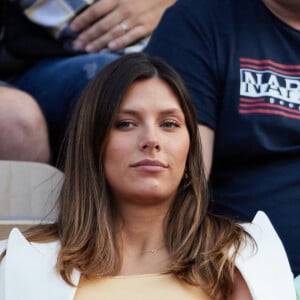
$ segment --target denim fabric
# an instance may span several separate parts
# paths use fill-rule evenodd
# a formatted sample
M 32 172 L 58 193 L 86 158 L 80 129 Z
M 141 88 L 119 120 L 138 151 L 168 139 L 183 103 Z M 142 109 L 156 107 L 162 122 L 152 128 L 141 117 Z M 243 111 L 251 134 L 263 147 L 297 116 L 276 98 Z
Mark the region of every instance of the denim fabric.
M 9 86 L 9 84 L 5 82 L 0 80 L 0 86 Z
M 72 111 L 82 91 L 90 79 L 101 69 L 107 64 L 120 56 L 115 54 L 101 52 L 101 53 L 90 54 L 61 58 L 47 59 L 40 62 L 20 76 L 12 83 L 15 87 L 27 92 L 33 96 L 39 104 L 46 118 L 48 125 L 50 138 L 50 142 L 54 155 L 55 160 Z

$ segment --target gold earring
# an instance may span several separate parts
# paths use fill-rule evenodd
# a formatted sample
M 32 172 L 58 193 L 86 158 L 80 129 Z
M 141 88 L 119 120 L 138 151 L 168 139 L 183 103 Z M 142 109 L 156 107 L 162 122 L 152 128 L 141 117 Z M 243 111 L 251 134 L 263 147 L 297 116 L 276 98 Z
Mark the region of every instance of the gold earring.
M 185 171 L 184 176 L 184 180 L 188 180 L 189 178 L 189 176 L 188 171 Z

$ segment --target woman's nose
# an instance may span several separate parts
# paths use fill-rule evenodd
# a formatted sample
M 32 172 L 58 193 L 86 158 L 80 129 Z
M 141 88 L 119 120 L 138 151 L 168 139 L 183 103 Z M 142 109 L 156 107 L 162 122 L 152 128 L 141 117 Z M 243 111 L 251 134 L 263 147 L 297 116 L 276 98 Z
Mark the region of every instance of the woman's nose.
M 144 143 L 143 144 L 141 148 L 144 151 L 148 150 L 152 151 L 150 150 L 155 150 L 159 151 L 161 148 L 159 144 L 160 143 L 152 142 L 149 141 Z
M 147 130 L 146 133 L 145 131 L 141 137 L 140 145 L 140 149 L 143 151 L 150 151 L 154 150 L 159 151 L 161 150 L 161 144 L 158 135 L 155 130 Z

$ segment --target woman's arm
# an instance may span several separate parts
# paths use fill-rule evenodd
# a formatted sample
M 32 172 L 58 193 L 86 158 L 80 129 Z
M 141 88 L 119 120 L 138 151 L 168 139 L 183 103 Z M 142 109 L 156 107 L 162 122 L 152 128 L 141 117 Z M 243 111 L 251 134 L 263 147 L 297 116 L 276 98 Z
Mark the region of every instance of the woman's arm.
M 234 287 L 233 292 L 231 296 L 230 295 L 229 300 L 251 300 L 253 299 L 251 295 L 247 285 L 245 281 L 240 272 L 236 268 Z

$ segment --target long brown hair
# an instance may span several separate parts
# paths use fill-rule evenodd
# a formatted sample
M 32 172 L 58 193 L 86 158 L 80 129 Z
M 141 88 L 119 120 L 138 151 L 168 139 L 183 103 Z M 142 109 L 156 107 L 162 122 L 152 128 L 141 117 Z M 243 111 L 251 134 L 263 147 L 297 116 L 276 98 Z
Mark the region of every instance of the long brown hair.
M 64 170 L 65 178 L 58 202 L 59 208 L 59 216 L 55 224 L 39 225 L 24 234 L 31 241 L 43 242 L 58 239 L 61 245 L 57 263 L 58 270 L 65 281 L 71 284 L 71 273 L 75 267 L 86 277 L 117 275 L 122 263 L 122 256 L 114 236 L 113 217 L 114 211 L 103 168 L 103 159 L 109 133 L 115 116 L 126 91 L 134 81 L 157 77 L 169 85 L 177 97 L 185 116 L 190 139 L 190 145 L 186 167 L 187 173 L 180 184 L 176 198 L 165 219 L 165 241 L 171 262 L 167 272 L 192 285 L 199 285 L 214 299 L 226 299 L 232 290 L 234 275 L 234 259 L 246 236 L 242 228 L 228 219 L 215 216 L 208 213 L 209 195 L 203 168 L 200 139 L 194 110 L 187 91 L 179 75 L 169 66 L 161 60 L 142 54 L 132 54 L 124 56 L 105 67 L 87 86 L 81 97 L 71 122 L 68 140 L 66 159 Z M 229 253 L 231 248 L 236 249 L 231 256 Z

